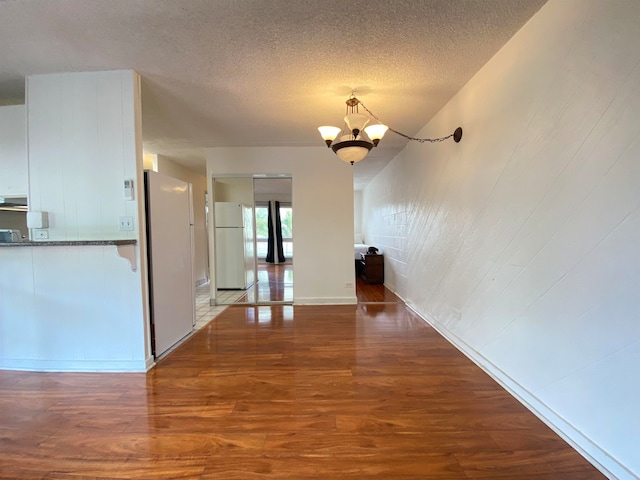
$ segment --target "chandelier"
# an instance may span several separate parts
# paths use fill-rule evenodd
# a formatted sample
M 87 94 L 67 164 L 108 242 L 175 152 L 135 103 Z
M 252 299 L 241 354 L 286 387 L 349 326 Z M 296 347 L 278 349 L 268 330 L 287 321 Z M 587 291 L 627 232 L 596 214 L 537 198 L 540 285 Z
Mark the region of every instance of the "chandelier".
M 371 120 L 369 116 L 373 117 L 377 122 L 381 121 L 353 94 L 346 100 L 346 115 L 344 119 L 345 125 L 343 129 L 332 126 L 317 127 L 326 143 L 340 159 L 352 165 L 364 159 L 372 148 L 377 146 L 387 131 L 391 131 L 409 140 L 416 141 L 421 143 L 428 142 L 434 143 L 453 138 L 456 143 L 460 142 L 462 135 L 462 128 L 458 127 L 453 133 L 445 137 L 432 139 L 411 137 L 381 123 L 369 124 Z M 359 112 L 360 105 L 370 115 Z

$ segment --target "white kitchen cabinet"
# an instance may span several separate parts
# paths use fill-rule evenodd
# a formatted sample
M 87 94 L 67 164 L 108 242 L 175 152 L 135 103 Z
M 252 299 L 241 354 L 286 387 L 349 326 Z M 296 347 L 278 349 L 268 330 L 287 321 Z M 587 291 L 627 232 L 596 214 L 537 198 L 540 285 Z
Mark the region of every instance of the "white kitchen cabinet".
M 17 196 L 26 197 L 28 190 L 28 172 L 26 140 L 26 110 L 25 105 L 17 105 L 0 107 L 0 196 L 13 197 Z

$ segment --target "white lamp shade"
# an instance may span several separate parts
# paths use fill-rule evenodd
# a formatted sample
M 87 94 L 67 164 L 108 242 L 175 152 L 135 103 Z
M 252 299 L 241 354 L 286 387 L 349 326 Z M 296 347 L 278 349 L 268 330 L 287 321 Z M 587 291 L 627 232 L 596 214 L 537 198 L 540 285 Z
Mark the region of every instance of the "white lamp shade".
M 379 124 L 373 124 L 375 125 L 370 125 L 365 128 L 365 131 L 368 137 L 372 140 L 380 140 L 385 134 L 388 129 L 387 125 Z
M 374 145 L 369 142 L 360 140 L 352 140 L 350 135 L 344 135 L 340 137 L 340 141 L 332 145 L 332 148 L 337 156 L 344 162 L 353 164 L 363 160 L 367 155 L 369 151 Z
M 343 161 L 347 163 L 356 163 L 364 159 L 368 155 L 369 150 L 363 147 L 355 146 L 351 146 L 349 147 L 345 147 L 340 149 L 335 152 L 338 157 Z
M 359 113 L 350 113 L 343 118 L 348 127 L 351 132 L 356 129 L 361 133 L 369 121 L 369 117 L 367 115 Z
M 338 135 L 341 131 L 341 129 L 337 127 L 331 126 L 319 126 L 318 129 L 322 137 L 325 141 L 333 141 Z

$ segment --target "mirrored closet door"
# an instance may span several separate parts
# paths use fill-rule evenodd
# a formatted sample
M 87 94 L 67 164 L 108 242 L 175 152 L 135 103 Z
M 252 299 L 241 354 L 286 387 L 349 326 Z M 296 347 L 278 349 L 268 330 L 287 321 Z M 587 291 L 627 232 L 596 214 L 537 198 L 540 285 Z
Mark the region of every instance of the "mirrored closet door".
M 291 177 L 260 177 L 238 176 L 234 177 L 214 177 L 213 182 L 214 252 L 215 264 L 215 304 L 256 304 L 293 303 L 293 206 L 291 200 Z

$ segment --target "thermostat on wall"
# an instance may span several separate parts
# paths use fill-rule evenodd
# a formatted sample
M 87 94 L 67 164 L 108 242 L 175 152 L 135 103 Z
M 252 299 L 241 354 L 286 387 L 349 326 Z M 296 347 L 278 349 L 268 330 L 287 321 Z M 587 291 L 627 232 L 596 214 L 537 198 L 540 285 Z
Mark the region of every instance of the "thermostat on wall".
M 134 198 L 134 185 L 133 180 L 129 179 L 130 180 L 124 180 L 124 196 L 125 200 L 133 200 Z

